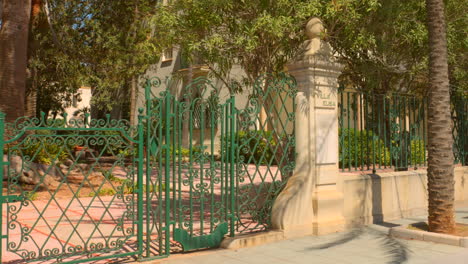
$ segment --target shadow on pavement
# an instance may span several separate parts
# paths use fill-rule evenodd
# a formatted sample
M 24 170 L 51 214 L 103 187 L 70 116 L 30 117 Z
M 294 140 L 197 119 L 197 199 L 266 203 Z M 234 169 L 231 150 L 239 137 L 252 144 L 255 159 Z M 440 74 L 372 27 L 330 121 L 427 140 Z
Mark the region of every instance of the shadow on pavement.
M 410 251 L 411 252 L 407 246 L 399 241 L 390 237 L 386 234 L 382 232 L 376 231 L 371 229 L 359 228 L 351 231 L 344 234 L 338 238 L 330 242 L 319 245 L 306 248 L 305 250 L 320 250 L 327 249 L 332 247 L 339 246 L 357 239 L 363 235 L 366 234 L 372 235 L 375 239 L 377 243 L 381 245 L 380 249 L 384 252 L 388 259 L 385 263 L 390 264 L 398 264 L 406 262 L 408 259 Z

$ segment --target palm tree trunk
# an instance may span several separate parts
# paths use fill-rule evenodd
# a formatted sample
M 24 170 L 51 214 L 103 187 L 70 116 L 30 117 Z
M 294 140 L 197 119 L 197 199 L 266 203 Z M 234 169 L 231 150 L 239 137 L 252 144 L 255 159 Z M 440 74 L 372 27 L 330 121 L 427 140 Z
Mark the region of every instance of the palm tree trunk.
M 454 194 L 453 153 L 452 149 L 453 145 L 453 140 L 451 131 L 452 125 L 450 110 L 450 97 L 448 71 L 446 31 L 443 0 L 426 0 L 427 16 L 427 23 L 429 34 L 429 46 L 430 50 L 429 69 L 430 84 L 428 112 L 428 182 L 429 203 L 428 210 L 429 215 L 428 220 L 430 231 L 441 233 L 454 233 L 455 228 L 454 213 Z
M 12 121 L 24 115 L 24 105 L 26 78 L 27 57 L 28 35 L 31 10 L 31 0 L 16 0 L 14 1 L 3 1 L 2 27 L 0 31 L 0 110 L 4 111 L 8 122 Z

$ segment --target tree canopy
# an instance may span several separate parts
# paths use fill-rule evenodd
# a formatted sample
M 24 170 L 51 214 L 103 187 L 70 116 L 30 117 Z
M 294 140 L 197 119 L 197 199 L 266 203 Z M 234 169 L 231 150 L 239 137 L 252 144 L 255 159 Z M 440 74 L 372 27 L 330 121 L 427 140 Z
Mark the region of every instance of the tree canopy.
M 427 86 L 427 30 L 425 24 L 425 6 L 424 1 L 367 0 L 363 1 L 335 0 L 308 1 L 302 0 L 257 1 L 219 0 L 173 0 L 171 4 L 160 7 L 155 23 L 160 27 L 171 29 L 162 33 L 159 37 L 170 36 L 170 41 L 203 63 L 208 64 L 219 75 L 228 78 L 232 64 L 239 64 L 245 71 L 249 82 L 262 73 L 282 71 L 286 63 L 295 57 L 301 50 L 301 45 L 304 40 L 303 29 L 309 18 L 316 16 L 324 21 L 326 29 L 323 39 L 328 40 L 346 67 L 341 83 L 361 90 L 419 92 L 423 92 Z M 452 83 L 460 87 L 466 87 L 466 55 L 462 51 L 467 49 L 466 32 L 468 25 L 468 19 L 463 7 L 467 5 L 467 0 L 460 1 L 448 1 L 447 14 L 450 66 Z
M 91 0 L 41 0 L 42 7 L 38 22 L 31 27 L 30 41 L 34 42 L 35 48 L 29 50 L 29 80 L 27 85 L 37 90 L 38 110 L 59 111 L 79 87 L 84 85 L 93 87 L 93 106 L 103 111 L 126 108 L 129 101 L 132 82 L 146 71 L 149 66 L 156 63 L 163 50 L 170 47 L 179 47 L 193 63 L 201 63 L 209 66 L 213 75 L 229 84 L 239 82 L 229 75 L 233 65 L 240 65 L 246 74 L 243 82 L 230 87 L 239 87 L 250 84 L 262 73 L 273 73 L 283 71 L 286 64 L 300 53 L 305 37 L 303 32 L 305 24 L 312 17 L 318 17 L 323 20 L 326 30 L 322 37 L 331 44 L 336 54 L 346 66 L 341 79 L 342 84 L 362 90 L 383 92 L 396 91 L 424 93 L 428 84 L 427 71 L 428 51 L 424 1 L 358 0 L 177 0 L 169 1 L 147 0 L 109 1 Z M 468 15 L 465 11 L 468 0 L 446 1 L 449 65 L 451 85 L 462 91 L 467 91 L 467 42 Z
M 62 102 L 69 101 L 71 94 L 80 86 L 84 85 L 93 87 L 93 106 L 99 110 L 108 111 L 116 106 L 122 107 L 122 102 L 128 103 L 130 82 L 132 77 L 140 75 L 152 64 L 156 63 L 161 52 L 162 42 L 158 42 L 152 36 L 154 30 L 150 23 L 156 9 L 157 0 L 106 1 L 90 0 L 92 1 L 74 0 L 70 1 L 50 0 L 43 7 L 41 20 L 49 25 L 45 30 L 35 30 L 34 38 L 38 39 L 40 47 L 30 61 L 29 67 L 34 68 L 37 72 L 34 82 L 38 85 L 39 106 L 40 110 L 58 110 L 63 107 Z

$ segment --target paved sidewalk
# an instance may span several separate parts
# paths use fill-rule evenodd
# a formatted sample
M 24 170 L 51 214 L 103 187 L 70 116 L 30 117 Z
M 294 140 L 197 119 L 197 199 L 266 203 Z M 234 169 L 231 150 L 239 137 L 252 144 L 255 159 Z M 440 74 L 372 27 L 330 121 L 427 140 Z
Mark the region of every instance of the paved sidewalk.
M 277 242 L 256 247 L 236 250 L 215 250 L 182 255 L 176 255 L 164 260 L 154 263 L 169 264 L 239 264 L 243 263 L 268 264 L 290 263 L 297 264 L 307 264 L 311 263 L 324 264 L 378 264 L 382 263 L 395 264 L 403 263 L 414 264 L 468 264 L 468 249 L 464 248 L 428 242 L 392 238 L 387 235 L 389 227 L 427 221 L 427 216 L 419 216 L 387 222 L 381 225 L 374 225 L 356 230 L 323 236 L 313 236 Z M 468 207 L 456 207 L 456 222 L 468 224 Z
M 426 242 L 411 240 L 394 239 L 387 236 L 385 228 L 376 225 L 347 232 L 317 237 L 312 236 L 296 239 L 281 241 L 256 247 L 236 250 L 226 250 L 222 249 L 182 255 L 175 255 L 170 258 L 153 263 L 170 264 L 238 264 L 244 263 L 267 264 L 289 263 L 306 264 L 314 263 L 321 264 L 369 264 L 390 263 L 395 264 L 399 263 L 420 264 L 424 263 L 441 264 L 449 264 L 468 263 L 468 249 L 457 247 Z

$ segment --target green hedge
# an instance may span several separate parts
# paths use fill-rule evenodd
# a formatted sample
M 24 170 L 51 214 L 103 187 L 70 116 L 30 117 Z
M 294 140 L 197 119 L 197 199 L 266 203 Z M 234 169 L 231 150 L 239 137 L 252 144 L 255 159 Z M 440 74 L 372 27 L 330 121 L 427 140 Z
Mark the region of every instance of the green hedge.
M 418 165 L 423 165 L 425 162 L 426 151 L 425 146 L 425 142 L 420 139 L 412 139 L 410 144 L 406 143 L 409 139 L 410 135 L 406 131 L 402 137 L 398 137 L 398 140 L 392 140 L 392 151 L 394 152 L 392 156 L 393 160 L 393 164 L 397 167 L 407 168 L 408 167 Z
M 243 159 L 245 163 L 253 163 L 261 165 L 268 165 L 266 164 L 276 165 L 277 161 L 274 155 L 275 155 L 274 151 L 276 147 L 277 143 L 276 139 L 272 137 L 272 131 L 263 131 L 259 130 L 257 131 L 240 131 L 237 133 L 236 140 L 240 149 L 239 150 L 239 154 Z
M 365 166 L 372 166 L 373 162 L 377 165 L 390 165 L 390 152 L 381 139 L 371 131 L 351 129 L 339 129 L 339 136 L 340 140 L 339 149 L 340 160 L 339 164 L 340 168 L 346 168 L 364 165 Z
M 277 165 L 277 161 L 274 155 L 275 155 L 274 150 L 276 149 L 277 141 L 272 135 L 272 131 L 252 130 L 250 131 L 238 131 L 235 137 L 235 140 L 238 145 L 239 149 L 239 155 L 244 163 L 253 163 L 261 165 Z M 223 138 L 226 147 L 223 151 L 229 151 L 230 141 L 230 135 L 228 135 Z
M 423 140 L 416 139 L 412 139 L 414 140 L 411 140 L 411 164 L 414 165 L 424 164 L 425 160 L 426 153 L 425 144 Z

